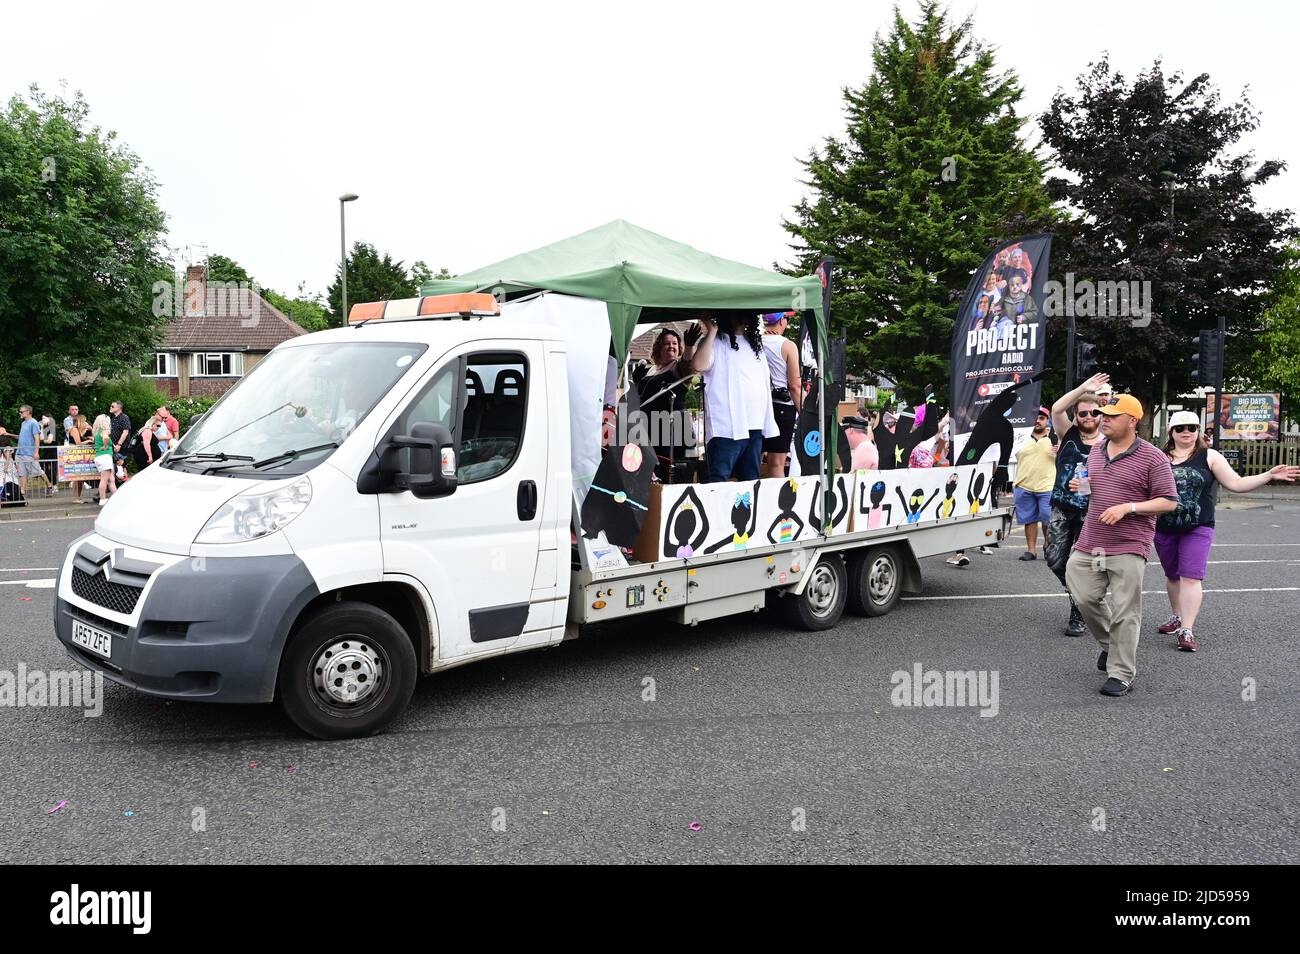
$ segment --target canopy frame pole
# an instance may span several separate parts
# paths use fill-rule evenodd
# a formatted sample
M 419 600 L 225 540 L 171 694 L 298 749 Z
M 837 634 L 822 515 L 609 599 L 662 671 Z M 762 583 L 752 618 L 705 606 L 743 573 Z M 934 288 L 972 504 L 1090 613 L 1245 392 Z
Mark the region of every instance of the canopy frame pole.
M 819 472 L 821 476 L 823 499 L 823 536 L 831 536 L 833 529 L 833 517 L 835 494 L 832 484 L 834 469 L 826 450 L 833 440 L 838 449 L 838 423 L 836 419 L 837 409 L 829 414 L 825 402 L 825 381 L 830 369 L 830 306 L 833 257 L 823 256 L 819 263 L 818 270 L 822 279 L 822 316 L 819 340 L 815 342 L 819 355 L 818 392 L 819 423 L 822 438 L 819 449 Z

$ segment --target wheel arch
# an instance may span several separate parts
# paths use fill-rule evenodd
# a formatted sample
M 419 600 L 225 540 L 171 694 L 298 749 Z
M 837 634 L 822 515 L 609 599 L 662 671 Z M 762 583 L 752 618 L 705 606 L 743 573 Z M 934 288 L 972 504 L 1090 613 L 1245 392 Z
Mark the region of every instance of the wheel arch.
M 302 607 L 289 631 L 287 645 L 310 617 L 321 608 L 335 603 L 352 602 L 368 604 L 391 615 L 411 640 L 421 672 L 429 672 L 436 638 L 435 624 L 430 619 L 431 608 L 426 608 L 426 597 L 411 583 L 398 580 L 383 581 L 345 586 L 320 594 Z

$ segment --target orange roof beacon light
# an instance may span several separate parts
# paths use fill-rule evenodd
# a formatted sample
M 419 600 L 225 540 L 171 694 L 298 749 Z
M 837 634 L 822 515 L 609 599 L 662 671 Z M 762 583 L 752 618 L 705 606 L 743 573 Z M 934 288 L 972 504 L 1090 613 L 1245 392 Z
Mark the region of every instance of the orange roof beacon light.
M 466 319 L 500 315 L 500 305 L 493 295 L 485 293 L 464 293 L 420 297 L 416 298 L 355 304 L 351 308 L 348 319 L 349 325 L 375 320 L 447 319 L 457 318 Z

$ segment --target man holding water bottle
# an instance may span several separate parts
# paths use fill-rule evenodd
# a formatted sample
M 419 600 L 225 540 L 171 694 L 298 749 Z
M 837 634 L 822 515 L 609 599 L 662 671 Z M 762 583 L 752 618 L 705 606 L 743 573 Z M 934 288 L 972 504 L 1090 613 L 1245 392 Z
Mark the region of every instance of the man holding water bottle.
M 1053 428 L 1060 437 L 1056 452 L 1056 474 L 1051 496 L 1051 509 L 1044 547 L 1044 556 L 1049 567 L 1065 587 L 1066 563 L 1082 529 L 1090 495 L 1090 486 L 1087 480 L 1087 460 L 1092 446 L 1101 439 L 1100 420 L 1101 399 L 1096 393 L 1099 388 L 1108 387 L 1108 374 L 1094 375 L 1055 402 L 1051 408 Z M 1072 596 L 1069 620 L 1065 629 L 1065 635 L 1079 637 L 1087 632 L 1084 620 Z M 1078 480 L 1075 491 L 1070 488 L 1071 480 Z M 1068 415 L 1074 414 L 1073 424 Z

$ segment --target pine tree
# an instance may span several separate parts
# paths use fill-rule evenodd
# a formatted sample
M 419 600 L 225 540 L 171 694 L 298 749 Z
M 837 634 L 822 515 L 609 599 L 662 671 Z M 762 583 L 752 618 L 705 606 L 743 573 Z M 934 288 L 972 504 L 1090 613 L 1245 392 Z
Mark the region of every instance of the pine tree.
M 974 38 L 971 18 L 953 24 L 939 3 L 926 0 L 914 25 L 896 8 L 890 35 L 873 40 L 873 72 L 863 88 L 844 91 L 847 130 L 844 139 L 829 138 L 804 161 L 812 194 L 795 208 L 792 220 L 785 221 L 797 259 L 792 271 L 809 272 L 823 253 L 836 257 L 832 331 L 846 333 L 849 373 L 881 373 L 898 382 L 905 396 L 916 400 L 927 383 L 943 389 L 947 380 L 951 338 L 959 296 L 993 243 L 1052 222 L 1040 161 L 1019 133 L 1025 120 L 1015 112 L 1022 92 L 1013 73 L 998 71 L 992 52 Z

